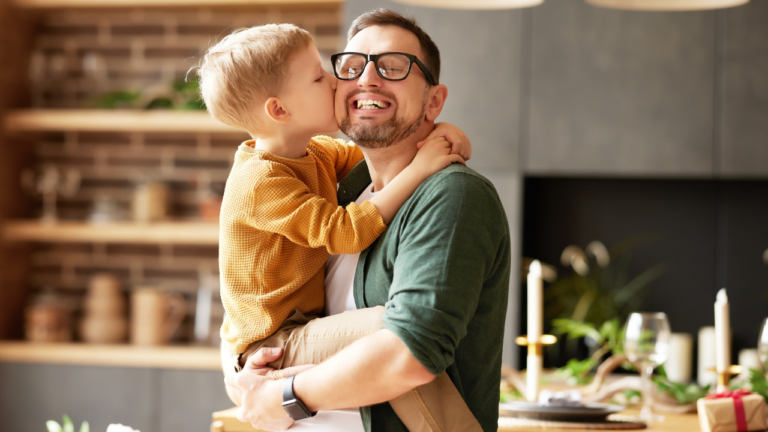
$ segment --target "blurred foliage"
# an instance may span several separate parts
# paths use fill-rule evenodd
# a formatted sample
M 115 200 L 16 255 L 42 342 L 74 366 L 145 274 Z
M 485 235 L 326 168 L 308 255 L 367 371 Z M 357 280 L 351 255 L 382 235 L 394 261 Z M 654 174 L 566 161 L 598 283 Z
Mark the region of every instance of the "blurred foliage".
M 764 398 L 768 404 L 768 381 L 764 373 L 758 370 L 749 368 L 749 374 L 747 379 L 747 383 L 753 392 L 757 393 L 764 397 Z
M 98 108 L 109 109 L 144 109 L 148 110 L 159 109 L 188 110 L 206 110 L 206 107 L 200 96 L 199 89 L 199 83 L 195 81 L 176 80 L 172 84 L 169 90 L 163 91 L 164 94 L 155 96 L 148 100 L 149 97 L 143 91 L 118 91 L 106 93 L 95 100 L 95 104 Z
M 701 387 L 695 383 L 686 384 L 673 382 L 668 379 L 665 370 L 663 366 L 660 366 L 656 369 L 657 375 L 652 378 L 657 387 L 657 391 L 668 395 L 674 398 L 682 405 L 696 402 L 697 400 L 706 396 L 710 390 L 711 384 Z
M 62 425 L 59 425 L 55 420 L 50 420 L 46 422 L 47 432 L 75 432 L 74 425 L 69 416 L 65 414 L 61 417 L 63 418 Z M 86 420 L 81 425 L 79 432 L 89 432 L 90 430 L 89 424 Z
M 105 109 L 133 108 L 133 105 L 141 98 L 141 92 L 127 91 L 116 91 L 107 93 L 98 98 L 95 103 L 97 107 Z
M 517 389 L 513 388 L 511 390 L 507 391 L 501 391 L 500 394 L 500 402 L 503 403 L 522 399 L 522 395 Z
M 629 270 L 634 249 L 641 244 L 648 243 L 653 239 L 647 236 L 633 236 L 617 243 L 607 250 L 603 244 L 596 241 L 591 243 L 583 250 L 577 246 L 570 246 L 564 250 L 560 263 L 573 269 L 571 274 L 554 282 L 545 290 L 546 316 L 556 318 L 567 318 L 573 321 L 600 325 L 616 318 L 621 322 L 625 321 L 630 312 L 639 309 L 651 283 L 657 279 L 664 273 L 666 267 L 663 263 L 655 265 L 634 277 L 630 277 Z
M 598 329 L 595 324 L 565 319 L 556 319 L 552 321 L 553 333 L 562 335 L 566 335 L 567 339 L 590 338 L 598 347 L 589 358 L 582 360 L 570 359 L 566 365 L 556 370 L 555 376 L 565 380 L 572 385 L 580 385 L 587 384 L 591 378 L 590 374 L 593 369 L 598 366 L 602 358 L 609 353 L 614 355 L 623 353 L 622 339 L 623 334 L 619 319 L 613 318 L 602 323 Z

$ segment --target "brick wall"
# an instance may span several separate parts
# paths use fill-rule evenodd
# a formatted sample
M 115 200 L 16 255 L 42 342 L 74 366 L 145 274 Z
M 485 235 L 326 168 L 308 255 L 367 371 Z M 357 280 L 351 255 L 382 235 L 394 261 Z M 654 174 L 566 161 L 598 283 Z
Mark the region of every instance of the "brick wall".
M 41 108 L 91 108 L 100 96 L 112 91 L 142 91 L 139 107 L 153 97 L 167 92 L 174 80 L 182 79 L 209 45 L 237 28 L 272 22 L 289 22 L 297 24 L 311 32 L 325 60 L 340 47 L 343 39 L 339 36 L 340 14 L 339 8 L 303 9 L 293 7 L 285 9 L 78 10 L 49 12 L 41 17 L 29 68 L 32 105 Z M 246 134 L 78 133 L 40 135 L 35 141 L 33 149 L 36 166 L 52 163 L 63 169 L 77 169 L 83 180 L 77 195 L 59 200 L 59 215 L 62 219 L 86 220 L 93 209 L 94 201 L 107 197 L 128 216 L 131 199 L 136 183 L 148 179 L 166 182 L 171 191 L 171 219 L 192 220 L 199 218 L 198 204 L 201 188 L 221 194 L 237 144 L 248 138 Z M 150 285 L 180 292 L 187 298 L 190 312 L 194 310 L 195 295 L 203 273 L 218 275 L 217 251 L 215 247 L 97 244 L 41 244 L 34 247 L 28 281 L 33 293 L 48 288 L 56 290 L 78 310 L 89 278 L 96 272 L 107 271 L 119 276 L 127 290 L 137 285 Z M 191 337 L 192 315 L 176 339 L 187 340 Z M 220 319 L 223 312 L 220 303 L 215 303 L 214 314 Z

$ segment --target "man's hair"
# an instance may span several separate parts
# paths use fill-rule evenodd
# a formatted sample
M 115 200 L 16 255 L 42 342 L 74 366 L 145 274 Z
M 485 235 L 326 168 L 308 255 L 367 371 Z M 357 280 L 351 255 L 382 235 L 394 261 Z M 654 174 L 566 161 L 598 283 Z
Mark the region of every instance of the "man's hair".
M 249 131 L 257 130 L 260 125 L 260 105 L 269 97 L 276 95 L 288 71 L 291 56 L 312 43 L 314 39 L 308 32 L 292 24 L 270 24 L 248 28 L 238 29 L 208 49 L 197 68 L 201 96 L 209 112 L 213 117 L 226 124 Z
M 440 65 L 440 53 L 438 48 L 427 33 L 417 24 L 414 18 L 406 17 L 394 11 L 384 8 L 380 8 L 365 13 L 361 15 L 353 21 L 348 32 L 348 41 L 361 31 L 369 27 L 390 25 L 399 27 L 409 31 L 415 35 L 419 41 L 422 53 L 424 57 L 423 62 L 429 69 L 438 84 L 439 83 Z

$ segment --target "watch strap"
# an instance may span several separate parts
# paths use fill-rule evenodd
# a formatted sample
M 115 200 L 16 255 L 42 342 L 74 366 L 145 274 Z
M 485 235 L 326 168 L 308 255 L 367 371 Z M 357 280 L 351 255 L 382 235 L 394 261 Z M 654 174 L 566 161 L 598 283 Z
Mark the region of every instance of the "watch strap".
M 290 401 L 296 399 L 295 395 L 293 391 L 293 382 L 295 375 L 287 377 L 284 381 L 282 391 L 282 396 L 284 402 Z
M 295 396 L 293 389 L 293 383 L 295 376 L 290 376 L 284 380 L 282 389 L 283 401 L 282 405 L 284 409 L 293 420 L 296 421 L 312 417 L 316 414 L 316 412 L 312 412 L 306 407 L 302 401 Z

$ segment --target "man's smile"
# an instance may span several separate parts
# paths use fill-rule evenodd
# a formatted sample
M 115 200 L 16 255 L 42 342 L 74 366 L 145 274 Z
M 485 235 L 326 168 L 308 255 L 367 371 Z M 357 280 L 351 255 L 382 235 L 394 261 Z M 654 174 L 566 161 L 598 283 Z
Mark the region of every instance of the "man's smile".
M 350 98 L 349 107 L 350 111 L 354 114 L 368 116 L 372 115 L 387 114 L 394 110 L 394 104 L 390 99 L 378 94 L 367 92 L 363 93 L 359 93 Z

